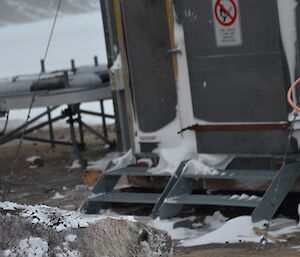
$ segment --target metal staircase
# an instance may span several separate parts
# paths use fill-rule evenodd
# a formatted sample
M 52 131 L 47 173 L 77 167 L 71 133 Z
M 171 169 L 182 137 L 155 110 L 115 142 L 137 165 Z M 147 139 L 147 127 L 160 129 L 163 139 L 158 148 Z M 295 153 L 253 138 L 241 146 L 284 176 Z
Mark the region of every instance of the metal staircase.
M 168 218 L 177 215 L 184 205 L 188 204 L 195 205 L 211 205 L 230 206 L 249 207 L 254 208 L 252 215 L 252 221 L 255 222 L 266 219 L 267 220 L 272 218 L 295 182 L 300 173 L 300 166 L 297 162 L 283 166 L 278 172 L 270 170 L 220 170 L 218 171 L 220 175 L 199 175 L 189 174 L 188 171 L 181 175 L 172 189 L 168 194 L 158 211 L 157 215 L 161 218 Z M 196 180 L 203 179 L 239 179 L 268 180 L 272 182 L 262 197 L 258 197 L 243 195 L 239 197 L 235 195 L 208 195 L 192 194 L 196 184 Z
M 94 188 L 91 195 L 87 200 L 82 207 L 83 212 L 89 214 L 96 214 L 103 208 L 104 204 L 109 202 L 130 203 L 153 204 L 152 217 L 168 218 L 177 215 L 184 205 L 208 205 L 231 206 L 247 207 L 254 208 L 252 215 L 253 222 L 271 219 L 297 179 L 300 173 L 300 166 L 298 162 L 288 164 L 283 166 L 279 171 L 269 170 L 217 170 L 217 175 L 198 175 L 189 173 L 188 167 L 186 165 L 188 161 L 184 161 L 179 166 L 171 178 L 169 173 L 151 173 L 151 167 L 142 167 L 135 165 L 114 169 L 112 163 L 107 167 L 106 171 L 100 178 Z M 229 180 L 236 179 L 244 179 L 266 181 L 272 182 L 269 187 L 262 197 L 242 195 L 214 195 L 192 194 L 199 179 Z M 113 190 L 119 179 L 122 175 L 129 176 L 142 176 L 146 177 L 169 176 L 169 181 L 162 193 L 141 193 L 115 192 Z M 151 158 L 155 166 L 158 162 L 158 156 L 151 154 L 143 157 Z M 140 157 L 136 156 L 137 160 Z
M 158 156 L 154 154 L 140 154 L 135 156 L 136 160 L 143 158 L 149 158 L 152 160 L 153 166 L 149 167 L 138 166 L 138 164 L 120 168 L 114 169 L 114 164 L 111 162 L 106 169 L 106 170 L 101 176 L 94 187 L 90 196 L 83 205 L 81 209 L 82 212 L 88 214 L 95 214 L 99 212 L 103 207 L 105 203 L 111 203 L 115 202 L 122 203 L 130 203 L 151 204 L 155 205 L 153 209 L 157 211 L 160 205 L 163 201 L 169 192 L 174 186 L 177 180 L 180 176 L 181 172 L 184 167 L 184 163 L 180 166 L 171 178 L 170 173 L 165 172 L 155 173 L 151 172 L 151 168 L 155 167 L 158 162 Z M 137 193 L 119 192 L 113 191 L 121 176 L 129 176 L 152 177 L 169 177 L 169 181 L 167 185 L 164 189 L 163 193 Z

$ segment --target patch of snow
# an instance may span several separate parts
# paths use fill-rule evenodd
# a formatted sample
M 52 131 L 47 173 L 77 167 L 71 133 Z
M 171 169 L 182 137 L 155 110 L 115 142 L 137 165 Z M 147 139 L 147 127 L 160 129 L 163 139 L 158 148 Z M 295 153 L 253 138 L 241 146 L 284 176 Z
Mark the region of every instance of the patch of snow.
M 248 199 L 249 201 L 252 200 L 258 200 L 259 198 L 259 197 L 255 195 L 251 195 Z
M 54 196 L 50 198 L 53 199 L 62 199 L 66 197 L 66 195 L 63 195 L 58 192 L 56 192 Z
M 137 220 L 132 216 L 120 215 L 107 215 L 103 215 L 83 215 L 79 212 L 62 210 L 58 208 L 49 207 L 44 205 L 40 205 L 30 206 L 18 204 L 10 202 L 0 202 L 0 209 L 7 211 L 13 211 L 17 210 L 20 211 L 20 216 L 29 219 L 34 224 L 40 224 L 47 227 L 51 228 L 59 232 L 71 228 L 83 228 L 96 223 L 105 218 L 121 219 L 133 222 Z
M 249 199 L 249 195 L 245 194 L 242 194 L 239 199 L 240 200 Z
M 65 239 L 66 241 L 70 242 L 74 242 L 76 240 L 77 236 L 73 234 L 70 234 L 66 236 Z
M 230 199 L 233 200 L 241 198 L 240 197 L 240 195 L 235 194 L 231 196 Z
M 211 229 L 217 229 L 223 225 L 228 219 L 227 217 L 223 216 L 223 215 L 220 211 L 216 211 L 212 216 L 209 216 L 205 217 L 204 222 L 204 224 L 208 225 Z
M 217 229 L 204 235 L 197 238 L 181 240 L 180 245 L 187 247 L 198 245 L 210 244 L 217 243 L 230 243 L 249 242 L 253 242 L 257 243 L 261 241 L 262 236 L 258 235 L 253 231 L 253 227 L 258 227 L 264 230 L 264 225 L 267 221 L 263 221 L 256 223 L 252 223 L 251 216 L 242 216 L 235 218 L 228 221 L 223 225 Z M 281 229 L 275 230 L 269 229 L 269 234 L 276 237 L 277 236 L 284 235 L 300 231 L 299 226 L 293 225 L 289 225 L 291 226 L 286 226 Z M 272 220 L 270 228 L 275 227 L 278 222 L 277 220 Z M 282 222 L 282 220 L 279 220 L 279 226 Z
M 242 216 L 230 220 L 223 225 L 219 228 L 203 236 L 195 239 L 189 240 L 182 240 L 180 243 L 181 246 L 186 246 L 186 247 L 198 245 L 217 243 L 236 243 L 241 241 L 252 242 L 259 242 L 262 236 L 257 236 L 252 229 L 253 225 L 251 221 L 251 216 Z M 262 227 L 263 223 L 262 221 L 260 224 L 256 224 L 256 226 Z
M 27 238 L 20 241 L 19 246 L 15 249 L 11 249 L 7 250 L 4 252 L 5 256 L 14 257 L 20 256 L 33 257 L 46 257 L 48 256 L 48 252 L 49 246 L 48 248 L 48 243 L 40 238 L 34 237 L 29 237 L 31 238 Z
M 112 161 L 114 165 L 112 169 L 117 169 L 125 167 L 129 165 L 131 165 L 135 163 L 135 158 L 132 150 L 129 150 L 126 154 L 121 157 L 118 158 L 113 160 Z
M 41 158 L 40 156 L 32 156 L 30 157 L 29 157 L 25 160 L 28 162 L 33 162 L 38 159 L 42 159 Z
M 81 168 L 80 162 L 77 158 L 77 160 L 74 160 L 71 167 L 70 166 L 71 171 L 72 169 L 76 169 Z
M 95 161 L 90 161 L 88 164 L 87 170 L 88 169 L 94 169 L 105 170 L 109 162 L 120 157 L 121 153 L 113 152 L 108 154 L 107 155 L 99 160 Z
M 196 229 L 185 228 L 179 227 L 181 228 L 174 228 L 174 224 L 182 219 L 177 218 L 173 219 L 171 219 L 165 220 L 167 219 L 162 220 L 158 218 L 154 220 L 151 220 L 148 224 L 148 225 L 158 229 L 166 231 L 171 237 L 174 240 L 180 240 L 189 238 L 197 238 L 202 235 L 206 232 L 195 230 Z
M 18 206 L 19 208 L 19 205 L 15 203 L 9 202 L 0 202 L 0 208 L 7 211 L 12 211 L 16 209 Z
M 219 175 L 219 172 L 213 168 L 206 165 L 196 160 L 190 160 L 186 165 L 183 171 L 184 173 L 192 175 L 210 175 L 215 176 Z
M 66 229 L 71 228 L 85 227 L 98 221 L 107 217 L 103 216 L 82 216 L 79 212 L 75 212 L 67 211 L 42 205 L 30 206 L 22 205 L 9 202 L 0 202 L 0 208 L 6 210 L 20 210 L 20 216 L 26 218 L 30 219 L 34 224 L 41 224 L 48 227 L 55 229 L 59 232 Z

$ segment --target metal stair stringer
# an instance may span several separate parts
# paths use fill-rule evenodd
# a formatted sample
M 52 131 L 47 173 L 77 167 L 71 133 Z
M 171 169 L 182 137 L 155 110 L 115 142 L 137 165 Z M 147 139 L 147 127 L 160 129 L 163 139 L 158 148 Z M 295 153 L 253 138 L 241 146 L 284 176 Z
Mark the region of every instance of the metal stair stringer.
M 171 174 L 167 172 L 161 172 L 159 173 L 151 172 L 150 167 L 142 166 L 130 165 L 126 167 L 114 169 L 112 164 L 106 169 L 107 171 L 102 174 L 93 189 L 91 194 L 84 204 L 81 209 L 82 212 L 88 214 L 97 214 L 105 206 L 103 205 L 110 202 L 121 203 L 132 203 L 149 204 L 153 204 L 154 206 L 151 213 L 153 217 L 157 217 L 157 213 L 166 196 L 167 196 L 180 176 L 186 164 L 185 161 L 180 164 L 175 173 L 171 177 Z M 148 193 L 144 192 L 136 193 L 132 193 L 118 192 L 114 191 L 114 188 L 118 182 L 121 176 L 130 176 L 153 177 L 161 177 L 166 176 L 170 177 L 168 182 L 162 193 Z
M 105 176 L 105 171 L 104 174 L 100 176 L 98 180 L 92 190 L 91 194 L 87 200 L 85 201 L 80 210 L 82 213 L 87 214 L 98 214 L 99 212 L 102 208 L 105 203 L 104 202 L 102 203 L 89 201 L 89 198 L 93 197 L 93 196 L 103 192 L 111 192 L 119 180 L 121 176 L 122 175 L 110 176 Z M 113 168 L 114 165 L 112 161 L 110 161 L 107 166 L 105 170 L 109 170 Z
M 300 174 L 300 167 L 299 163 L 292 163 L 283 166 L 281 170 L 279 171 L 274 179 L 263 196 L 262 199 L 251 215 L 253 222 L 257 222 L 263 220 L 271 220 L 278 209 L 288 193 L 296 181 Z
M 161 194 L 152 210 L 151 215 L 154 220 L 156 218 L 161 215 L 159 215 L 159 210 L 164 201 L 174 187 L 177 182 L 181 177 L 183 171 L 188 161 L 182 161 L 175 172 L 170 179 L 168 183 Z
M 190 195 L 194 189 L 196 183 L 196 179 L 186 177 L 181 173 L 180 177 L 177 180 L 173 187 L 163 201 L 160 206 L 157 213 L 160 218 L 163 219 L 169 218 L 175 216 L 179 213 L 182 208 L 184 204 L 179 204 L 174 203 L 170 204 L 171 203 L 166 203 L 166 199 L 170 199 L 175 198 L 182 195 Z

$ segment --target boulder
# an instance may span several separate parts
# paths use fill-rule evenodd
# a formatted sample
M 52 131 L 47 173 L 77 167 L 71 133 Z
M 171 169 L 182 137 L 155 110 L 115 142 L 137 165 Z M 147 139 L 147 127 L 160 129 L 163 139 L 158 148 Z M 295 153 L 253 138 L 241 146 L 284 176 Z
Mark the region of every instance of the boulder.
M 158 230 L 136 221 L 131 217 L 125 218 L 96 215 L 89 216 L 81 214 L 77 212 L 71 212 L 45 206 L 28 206 L 16 204 L 8 202 L 0 202 L 0 256 L 18 257 L 31 256 L 39 256 L 37 257 L 52 256 L 60 257 L 69 256 L 98 257 L 152 257 L 157 256 L 166 257 L 172 255 L 172 240 L 166 232 Z

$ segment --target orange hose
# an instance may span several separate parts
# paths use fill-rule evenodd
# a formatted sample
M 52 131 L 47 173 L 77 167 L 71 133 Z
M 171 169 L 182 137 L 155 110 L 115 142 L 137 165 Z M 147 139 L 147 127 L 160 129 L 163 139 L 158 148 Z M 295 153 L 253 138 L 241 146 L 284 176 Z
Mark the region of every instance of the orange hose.
M 291 107 L 298 112 L 300 112 L 300 107 L 299 107 L 293 102 L 292 97 L 292 93 L 294 89 L 300 82 L 300 78 L 298 78 L 292 85 L 289 89 L 287 95 L 287 100 Z

